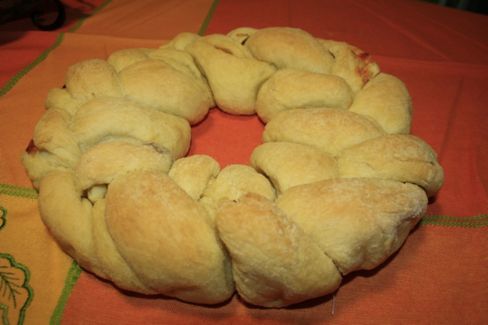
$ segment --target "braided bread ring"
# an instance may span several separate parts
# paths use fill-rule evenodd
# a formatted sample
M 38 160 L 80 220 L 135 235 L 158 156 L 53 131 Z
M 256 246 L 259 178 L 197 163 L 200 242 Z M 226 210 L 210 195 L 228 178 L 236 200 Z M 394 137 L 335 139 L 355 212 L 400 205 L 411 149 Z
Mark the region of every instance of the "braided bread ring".
M 357 270 L 375 268 L 402 246 L 410 231 L 426 212 L 428 197 L 436 194 L 443 182 L 443 171 L 432 148 L 421 139 L 409 134 L 412 109 L 407 87 L 398 78 L 381 72 L 369 54 L 344 42 L 319 39 L 302 30 L 282 27 L 259 29 L 240 27 L 224 35 L 216 34 L 203 37 L 190 33 L 182 33 L 158 49 L 126 49 L 111 54 L 106 61 L 99 59 L 83 61 L 69 68 L 64 87 L 50 90 L 46 100 L 47 111 L 36 126 L 32 141 L 22 158 L 28 174 L 39 193 L 39 206 L 42 219 L 62 248 L 84 268 L 126 290 L 149 294 L 160 294 L 199 304 L 225 303 L 236 291 L 246 302 L 265 307 L 282 307 L 331 293 L 338 288 L 344 275 Z M 257 114 L 266 125 L 262 144 L 251 153 L 250 166 L 237 164 L 223 168 L 211 157 L 204 155 L 185 156 L 190 146 L 191 126 L 201 121 L 214 104 L 231 114 Z

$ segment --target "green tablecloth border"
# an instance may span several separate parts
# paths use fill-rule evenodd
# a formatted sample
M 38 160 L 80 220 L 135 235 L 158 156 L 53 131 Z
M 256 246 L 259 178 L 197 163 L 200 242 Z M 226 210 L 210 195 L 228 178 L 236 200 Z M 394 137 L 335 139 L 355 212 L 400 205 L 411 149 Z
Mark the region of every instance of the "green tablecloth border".
M 216 8 L 220 1 L 221 0 L 214 0 L 211 5 L 207 14 L 207 15 L 202 23 L 202 24 L 198 32 L 199 35 L 203 36 L 205 33 L 212 18 Z
M 56 38 L 53 44 L 47 48 L 33 61 L 21 70 L 10 79 L 6 82 L 4 86 L 0 88 L 0 97 L 1 97 L 8 93 L 23 77 L 40 63 L 47 58 L 50 52 L 59 46 L 62 42 L 64 38 L 65 32 L 60 32 Z M 94 15 L 107 6 L 112 0 L 106 0 L 96 8 L 89 16 L 79 19 L 73 26 L 69 28 L 67 32 L 74 32 L 79 29 L 85 20 L 90 17 Z
M 65 306 L 68 300 L 73 288 L 77 281 L 82 271 L 79 265 L 74 261 L 73 261 L 65 279 L 65 284 L 62 291 L 57 304 L 54 310 L 50 320 L 50 325 L 60 324 L 61 322 Z
M 2 194 L 12 196 L 28 198 L 33 199 L 37 199 L 38 195 L 38 193 L 35 189 L 31 188 L 17 186 L 15 185 L 0 183 L 0 194 Z
M 62 43 L 64 36 L 66 32 L 60 32 L 56 38 L 53 44 L 47 48 L 33 61 L 21 70 L 10 79 L 6 82 L 4 86 L 0 88 L 0 98 L 6 94 L 29 72 L 40 63 L 47 58 L 48 54 L 56 48 Z M 207 14 L 199 29 L 198 34 L 203 36 L 212 18 L 214 12 L 220 0 L 214 0 L 211 5 Z M 106 0 L 96 8 L 89 16 L 79 19 L 67 32 L 74 32 L 80 28 L 86 19 L 96 14 L 108 5 L 112 0 Z
M 465 217 L 457 217 L 441 215 L 430 215 L 424 216 L 420 223 L 421 226 L 425 226 L 429 225 L 434 226 L 448 227 L 465 228 L 475 228 L 488 227 L 488 214 L 482 214 L 478 215 Z M 73 288 L 77 281 L 82 271 L 79 265 L 74 260 L 65 278 L 65 284 L 56 306 L 51 317 L 50 322 L 51 325 L 60 324 L 65 306 L 68 300 Z M 0 195 L 4 195 L 18 197 L 31 200 L 37 200 L 37 191 L 31 188 L 21 187 L 13 185 L 0 183 Z M 1 216 L 0 224 L 5 225 L 7 221 L 7 209 L 0 204 Z

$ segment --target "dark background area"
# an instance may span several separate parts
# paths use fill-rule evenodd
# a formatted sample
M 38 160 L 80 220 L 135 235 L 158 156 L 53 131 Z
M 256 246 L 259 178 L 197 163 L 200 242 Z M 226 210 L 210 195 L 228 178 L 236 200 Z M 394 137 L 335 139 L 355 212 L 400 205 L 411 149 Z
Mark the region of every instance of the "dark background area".
M 487 15 L 488 13 L 488 0 L 424 0 L 424 1 L 441 5 L 448 7 L 479 13 Z
M 65 26 L 89 15 L 96 7 L 93 0 L 0 0 L 0 24 L 3 30 L 33 30 L 37 29 L 46 30 L 55 30 L 63 26 Z
M 67 24 L 71 20 L 77 20 L 85 16 L 95 8 L 89 0 L 0 0 L 0 25 L 21 21 L 25 29 L 26 28 L 48 30 L 55 30 Z M 438 5 L 455 9 L 468 11 L 484 15 L 488 15 L 488 0 L 420 0 Z M 13 23 L 13 27 L 22 25 Z M 419 0 L 410 0 L 414 2 Z M 30 19 L 30 23 L 26 21 Z

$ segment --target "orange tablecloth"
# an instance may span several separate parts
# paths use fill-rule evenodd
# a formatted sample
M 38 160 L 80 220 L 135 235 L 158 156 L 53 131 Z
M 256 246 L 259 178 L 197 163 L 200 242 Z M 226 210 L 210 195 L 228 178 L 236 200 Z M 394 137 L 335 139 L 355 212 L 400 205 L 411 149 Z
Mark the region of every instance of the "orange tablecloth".
M 67 26 L 58 32 L 30 31 L 28 21 L 13 22 L 0 27 L 0 260 L 0 321 L 4 324 L 43 324 L 48 322 L 70 324 L 100 324 L 255 323 L 278 324 L 287 323 L 388 324 L 392 323 L 413 324 L 488 324 L 488 33 L 488 17 L 415 1 L 317 0 L 288 1 L 272 0 L 223 1 L 89 0 L 81 10 L 71 9 Z M 300 27 L 319 37 L 347 41 L 370 52 L 384 70 L 404 80 L 413 98 L 414 108 L 413 131 L 433 146 L 446 173 L 445 186 L 429 206 L 428 215 L 411 235 L 401 250 L 375 271 L 356 273 L 346 277 L 342 286 L 335 294 L 291 308 L 268 310 L 244 305 L 237 297 L 220 306 L 210 307 L 198 306 L 160 297 L 146 297 L 125 293 L 83 271 L 59 249 L 42 224 L 37 211 L 36 195 L 18 159 L 31 137 L 35 124 L 44 111 L 43 104 L 48 89 L 62 85 L 67 67 L 80 60 L 97 57 L 106 58 L 109 53 L 121 48 L 158 46 L 179 32 L 224 33 L 238 26 L 264 27 L 277 25 Z M 209 153 L 224 166 L 231 163 L 247 163 L 253 147 L 260 143 L 263 126 L 256 117 L 234 117 L 213 109 L 204 123 L 194 127 L 191 153 Z

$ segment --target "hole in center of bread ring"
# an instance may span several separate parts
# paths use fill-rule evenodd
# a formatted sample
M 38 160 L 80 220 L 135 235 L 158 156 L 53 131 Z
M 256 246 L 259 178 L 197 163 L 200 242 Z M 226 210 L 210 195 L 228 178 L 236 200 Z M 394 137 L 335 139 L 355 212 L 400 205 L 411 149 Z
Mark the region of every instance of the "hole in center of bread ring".
M 204 120 L 200 123 L 192 127 L 192 141 L 190 150 L 188 155 L 199 154 L 205 154 L 210 156 L 217 160 L 222 166 L 226 166 L 230 164 L 248 164 L 251 154 L 255 147 L 262 143 L 262 137 L 264 125 L 256 115 L 246 116 L 238 116 L 229 114 L 217 109 L 212 109 Z

